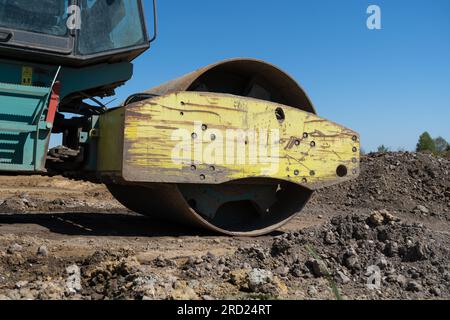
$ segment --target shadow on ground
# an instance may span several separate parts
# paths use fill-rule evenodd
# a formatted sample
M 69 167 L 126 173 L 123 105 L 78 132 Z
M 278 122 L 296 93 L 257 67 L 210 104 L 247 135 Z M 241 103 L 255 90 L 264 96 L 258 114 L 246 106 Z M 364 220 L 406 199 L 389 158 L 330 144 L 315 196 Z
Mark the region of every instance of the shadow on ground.
M 102 214 L 94 213 L 56 213 L 52 214 L 0 214 L 0 231 L 3 226 L 17 228 L 18 234 L 22 225 L 39 225 L 47 229 L 51 232 L 66 235 L 95 236 L 141 237 L 180 236 L 210 236 L 215 234 L 210 232 L 168 222 L 154 220 L 144 216 L 127 214 L 116 214 L 106 213 Z

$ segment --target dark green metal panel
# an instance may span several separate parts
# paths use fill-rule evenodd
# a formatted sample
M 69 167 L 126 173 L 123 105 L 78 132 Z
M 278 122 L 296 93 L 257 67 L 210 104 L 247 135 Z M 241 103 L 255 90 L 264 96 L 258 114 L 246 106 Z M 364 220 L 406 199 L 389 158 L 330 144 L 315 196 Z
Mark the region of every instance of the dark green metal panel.
M 26 62 L 5 60 L 0 59 L 0 171 L 32 172 L 45 170 L 45 161 L 51 134 L 52 124 L 45 121 L 53 83 L 58 70 L 58 66 L 35 64 Z M 111 87 L 124 83 L 131 78 L 133 71 L 133 64 L 126 62 L 111 64 L 103 64 L 82 68 L 61 68 L 57 80 L 61 83 L 60 102 L 66 96 L 96 88 Z M 96 155 L 94 151 L 95 139 L 88 138 L 88 144 L 93 143 L 90 154 L 90 159 L 87 159 L 87 166 L 95 168 Z M 31 86 L 22 84 L 24 67 L 32 68 Z M 93 129 L 96 125 L 97 119 L 92 119 Z
M 27 86 L 4 83 L 0 83 L 0 170 L 5 171 L 43 171 L 45 163 L 46 148 L 51 130 L 51 124 L 45 123 L 45 111 L 50 92 L 50 88 L 46 87 L 39 87 Z
M 77 92 L 81 92 L 89 89 L 96 88 L 115 83 L 122 83 L 127 81 L 132 77 L 133 71 L 133 64 L 126 62 L 111 64 L 103 64 L 82 68 L 62 68 L 61 73 L 60 80 L 62 84 L 62 88 L 61 97 L 63 98 L 68 95 Z
M 58 79 L 62 86 L 60 95 L 61 99 L 73 93 L 85 91 L 90 89 L 97 88 L 117 83 L 118 84 L 128 81 L 133 76 L 133 65 L 128 62 L 121 62 L 112 64 L 102 64 L 81 68 L 76 68 L 62 67 Z M 32 68 L 33 72 L 33 78 L 32 82 L 34 86 L 49 87 L 59 67 L 57 66 L 38 64 L 18 61 L 4 60 L 0 59 L 0 83 L 21 84 L 22 80 L 22 70 L 23 66 Z

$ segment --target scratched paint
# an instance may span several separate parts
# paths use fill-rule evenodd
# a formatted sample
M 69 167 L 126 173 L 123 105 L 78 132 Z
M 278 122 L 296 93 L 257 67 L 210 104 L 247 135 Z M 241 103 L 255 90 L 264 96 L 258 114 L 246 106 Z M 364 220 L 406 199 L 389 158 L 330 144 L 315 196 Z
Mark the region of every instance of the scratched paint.
M 138 182 L 205 183 L 218 183 L 247 178 L 263 177 L 289 181 L 306 186 L 312 189 L 337 183 L 354 178 L 359 174 L 359 135 L 351 130 L 299 109 L 260 100 L 223 94 L 211 93 L 180 92 L 150 99 L 127 106 L 125 110 L 124 123 L 123 153 L 106 156 L 122 159 L 121 174 L 125 180 Z M 251 159 L 250 143 L 240 150 L 245 153 L 246 161 L 230 163 L 223 162 L 215 163 L 196 161 L 195 152 L 196 143 L 204 150 L 215 141 L 208 139 L 215 132 L 224 132 L 231 129 L 252 132 L 276 130 L 280 133 L 276 144 L 278 152 L 272 161 L 277 161 L 277 170 L 267 170 L 268 163 L 260 163 Z M 189 156 L 173 161 L 173 149 L 181 143 L 172 139 L 174 131 L 181 129 L 190 132 L 196 139 L 185 139 L 186 148 L 192 150 Z M 338 166 L 345 166 L 347 174 L 343 177 L 338 177 L 337 170 Z M 284 120 L 277 119 L 275 110 L 281 108 L 284 114 Z M 225 145 L 233 142 L 225 137 Z M 198 126 L 194 126 L 199 123 L 206 127 Z M 270 137 L 267 135 L 268 146 Z

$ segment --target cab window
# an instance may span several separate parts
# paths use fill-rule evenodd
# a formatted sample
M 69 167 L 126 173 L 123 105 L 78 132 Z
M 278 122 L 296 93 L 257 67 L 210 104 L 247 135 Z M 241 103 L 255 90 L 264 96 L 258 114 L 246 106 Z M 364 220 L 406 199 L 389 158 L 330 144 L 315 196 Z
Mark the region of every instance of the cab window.
M 43 34 L 58 36 L 66 36 L 68 33 L 66 22 L 68 16 L 67 9 L 69 1 L 41 0 L 0 0 L 0 27 L 11 29 L 33 32 Z
M 139 1 L 135 0 L 83 0 L 81 10 L 81 26 L 79 31 L 78 44 L 78 52 L 82 55 L 89 55 L 94 54 L 141 45 L 145 44 L 146 40 L 142 15 L 140 9 Z

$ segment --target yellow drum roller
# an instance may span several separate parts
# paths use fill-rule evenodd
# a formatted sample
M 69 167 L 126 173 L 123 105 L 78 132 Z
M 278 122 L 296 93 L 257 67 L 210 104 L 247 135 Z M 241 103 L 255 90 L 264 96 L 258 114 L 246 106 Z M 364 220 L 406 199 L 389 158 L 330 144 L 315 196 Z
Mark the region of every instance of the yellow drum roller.
M 304 90 L 288 75 L 276 67 L 263 61 L 248 59 L 233 59 L 211 65 L 143 93 L 132 95 L 123 105 L 100 116 L 98 148 L 98 170 L 112 193 L 123 205 L 136 212 L 156 218 L 208 229 L 228 235 L 243 236 L 255 236 L 265 234 L 279 228 L 300 212 L 316 189 L 355 179 L 359 173 L 359 137 L 356 132 L 319 117 Z

